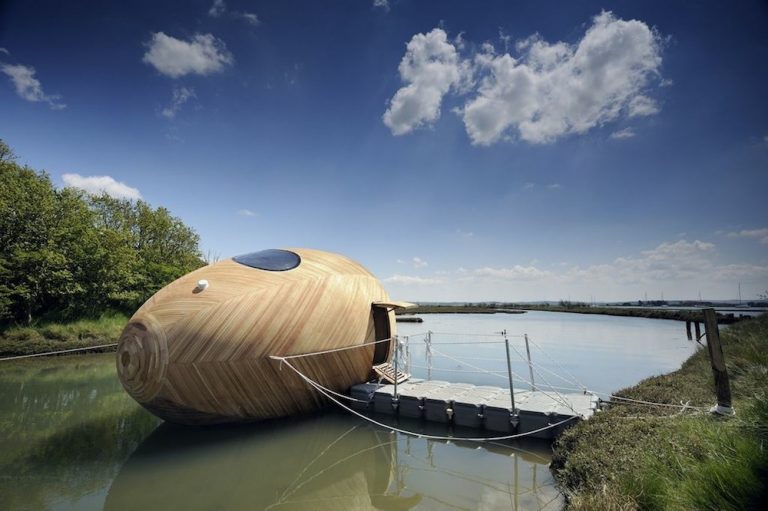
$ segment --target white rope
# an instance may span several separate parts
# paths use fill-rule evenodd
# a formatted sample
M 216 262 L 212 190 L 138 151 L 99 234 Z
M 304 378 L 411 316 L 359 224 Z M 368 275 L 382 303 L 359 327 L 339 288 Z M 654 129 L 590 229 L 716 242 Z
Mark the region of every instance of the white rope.
M 461 360 L 439 352 L 435 350 L 435 352 L 445 357 L 478 370 L 498 377 L 507 381 L 509 378 L 493 372 L 484 369 L 484 368 L 467 363 Z M 539 391 L 553 401 L 559 403 L 572 411 L 577 415 L 581 417 L 582 415 L 575 410 L 565 398 L 555 391 L 552 391 L 559 397 L 554 397 L 542 390 Z M 518 379 L 526 383 L 532 388 L 534 387 L 533 383 L 523 378 L 515 372 L 510 370 L 513 377 Z
M 320 383 L 314 382 L 325 391 L 334 395 L 341 398 L 346 399 L 350 401 L 362 403 L 367 405 L 369 402 L 365 400 L 361 400 L 344 394 L 339 393 L 321 385 Z M 282 364 L 284 363 L 289 364 L 286 360 L 287 357 L 274 356 L 270 356 L 271 359 L 280 361 L 280 370 L 282 370 Z
M 574 408 L 570 402 L 556 390 L 552 387 L 552 393 L 553 391 L 557 398 L 553 398 L 547 395 L 544 391 L 540 391 L 549 397 L 559 402 L 571 410 L 574 414 L 582 416 Z M 519 356 L 521 360 L 525 361 L 525 359 L 521 353 L 512 345 L 510 345 L 514 352 Z M 539 377 L 544 380 L 545 384 L 551 388 L 551 384 L 539 373 Z M 536 387 L 533 382 L 529 382 L 532 388 Z M 533 368 L 533 364 L 531 361 L 531 365 Z
M 423 434 L 405 430 L 379 422 L 346 406 L 342 403 L 323 391 L 320 385 L 297 369 L 285 359 L 283 362 L 308 384 L 324 395 L 329 399 L 345 410 L 355 415 L 364 420 L 383 428 L 414 437 L 435 440 L 449 440 L 475 441 L 479 442 L 507 440 L 529 436 L 549 429 L 558 427 L 562 425 L 578 418 L 578 416 L 572 416 L 564 420 L 529 432 L 512 435 L 508 435 L 493 437 L 458 437 L 442 436 Z
M 556 366 L 561 370 L 568 374 L 573 381 L 563 380 L 571 384 L 576 384 L 584 390 L 586 390 L 587 386 L 583 384 L 569 371 L 563 367 L 552 357 L 538 344 L 529 337 L 529 342 L 531 343 L 542 353 Z
M 495 375 L 505 380 L 509 380 L 505 372 L 499 371 L 479 370 L 459 369 L 453 369 L 437 367 L 432 367 L 432 371 L 444 372 L 459 373 L 484 374 Z M 537 389 L 543 387 L 568 391 L 574 391 L 579 393 L 583 393 L 583 389 L 579 387 L 569 387 L 549 385 L 544 385 L 536 384 Z M 513 382 L 518 383 L 522 383 L 530 387 L 530 382 L 524 380 L 513 378 Z M 431 369 L 427 366 L 419 365 L 413 365 L 412 363 L 411 367 L 417 369 Z
M 319 355 L 336 352 L 352 349 L 359 348 L 384 342 L 389 342 L 393 339 L 391 338 L 384 339 L 350 346 L 319 351 L 302 354 L 290 355 L 282 357 L 276 357 L 278 358 L 285 359 L 300 358 Z
M 431 344 L 434 345 L 450 346 L 453 345 L 471 345 L 473 346 L 486 345 L 503 344 L 503 341 L 485 341 L 475 342 L 471 341 L 463 342 L 436 342 L 432 341 Z
M 595 394 L 608 396 L 612 400 L 616 400 L 631 403 L 641 404 L 651 406 L 665 407 L 672 408 L 680 408 L 681 406 L 685 409 L 691 409 L 699 411 L 708 410 L 707 408 L 688 405 L 676 405 L 672 404 L 647 401 L 635 399 L 612 395 L 612 394 L 594 391 Z M 617 404 L 624 404 L 622 403 L 614 403 Z
M 41 353 L 25 355 L 13 356 L 4 358 L 0 358 L 0 361 L 4 361 L 22 359 L 26 358 L 46 356 L 59 354 L 103 348 L 117 346 L 117 342 L 112 344 L 109 344 L 69 349 L 57 351 Z

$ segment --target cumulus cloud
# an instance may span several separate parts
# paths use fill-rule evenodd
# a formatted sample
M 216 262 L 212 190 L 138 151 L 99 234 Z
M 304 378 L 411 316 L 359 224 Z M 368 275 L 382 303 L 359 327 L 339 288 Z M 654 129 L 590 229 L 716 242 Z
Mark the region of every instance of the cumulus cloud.
M 509 39 L 503 39 L 505 50 L 499 54 L 491 43 L 484 43 L 472 58 L 461 58 L 442 29 L 437 28 L 427 34 L 417 34 L 411 40 L 399 68 L 400 76 L 408 85 L 397 91 L 384 115 L 384 122 L 396 136 L 405 134 L 420 126 L 434 123 L 440 117 L 440 106 L 446 94 L 472 91 L 472 95 L 457 112 L 462 116 L 466 131 L 473 144 L 487 146 L 501 141 L 518 139 L 534 144 L 550 143 L 566 135 L 582 133 L 622 117 L 629 118 L 653 115 L 659 112 L 659 105 L 648 94 L 652 85 L 662 83 L 660 78 L 662 40 L 657 32 L 642 21 L 617 19 L 611 12 L 603 12 L 596 16 L 582 38 L 577 43 L 547 42 L 537 34 L 515 43 L 516 57 L 508 52 Z
M 477 95 L 464 106 L 464 123 L 472 142 L 479 145 L 490 145 L 506 137 L 515 135 L 530 143 L 548 143 L 568 134 L 585 132 L 590 129 L 616 119 L 623 114 L 630 116 L 650 115 L 658 111 L 656 104 L 642 93 L 652 78 L 658 76 L 661 63 L 660 36 L 642 21 L 617 19 L 609 12 L 604 12 L 594 18 L 591 26 L 577 44 L 548 43 L 536 35 L 518 44 L 517 48 L 521 55 L 517 59 L 508 54 L 498 55 L 487 51 L 476 57 L 477 65 L 488 74 L 481 79 Z
M 240 216 L 250 217 L 254 217 L 257 216 L 256 213 L 248 209 L 241 209 L 236 213 Z
M 160 111 L 161 115 L 168 119 L 173 119 L 185 103 L 196 97 L 194 90 L 190 87 L 175 87 L 172 93 L 172 97 L 171 104 Z
M 407 46 L 406 52 L 399 66 L 400 77 L 407 85 L 399 89 L 392 98 L 382 120 L 395 136 L 408 133 L 421 126 L 431 124 L 439 118 L 443 96 L 462 82 L 462 76 L 466 74 L 467 66 L 460 59 L 455 46 L 448 40 L 446 32 L 438 27 L 426 34 L 415 34 Z
M 761 244 L 768 244 L 768 228 L 762 228 L 758 229 L 748 230 L 743 230 L 736 232 L 729 232 L 728 235 L 730 237 L 742 237 L 758 239 Z
M 378 8 L 380 8 L 388 12 L 390 8 L 389 1 L 387 0 L 373 0 L 373 7 Z
M 80 189 L 90 194 L 99 195 L 105 193 L 110 196 L 119 199 L 129 199 L 134 200 L 141 199 L 141 195 L 138 189 L 132 187 L 109 176 L 83 176 L 73 173 L 68 173 L 61 176 L 66 186 Z
M 35 77 L 36 71 L 32 66 L 4 64 L 0 64 L 0 70 L 9 77 L 15 88 L 17 94 L 22 98 L 31 102 L 46 102 L 53 110 L 59 110 L 67 107 L 62 102 L 61 104 L 59 95 L 49 95 L 44 93 L 41 82 Z
M 631 138 L 636 135 L 632 128 L 626 128 L 613 132 L 610 136 L 610 138 L 619 140 Z
M 395 274 L 383 280 L 384 283 L 411 286 L 426 286 L 439 284 L 442 280 L 431 278 L 425 278 L 417 276 L 412 276 L 397 274 Z
M 151 65 L 161 73 L 172 78 L 176 78 L 190 74 L 206 75 L 222 71 L 226 66 L 231 65 L 234 61 L 224 42 L 209 34 L 196 34 L 188 41 L 177 39 L 162 32 L 153 33 L 151 40 L 147 44 L 147 50 L 143 57 L 143 62 Z

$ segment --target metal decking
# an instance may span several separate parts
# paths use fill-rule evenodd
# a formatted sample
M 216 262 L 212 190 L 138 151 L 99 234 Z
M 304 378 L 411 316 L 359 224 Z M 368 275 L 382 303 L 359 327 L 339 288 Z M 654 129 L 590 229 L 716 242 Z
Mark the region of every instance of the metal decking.
M 450 425 L 487 430 L 497 436 L 530 433 L 530 437 L 550 439 L 556 437 L 563 429 L 577 420 L 590 418 L 598 408 L 598 397 L 588 393 L 560 393 L 540 391 L 514 390 L 514 407 L 509 389 L 443 381 L 413 379 L 398 385 L 395 394 L 395 385 L 388 384 L 366 383 L 355 385 L 350 390 L 351 397 L 356 399 L 352 407 L 358 410 L 423 420 Z M 548 427 L 559 423 L 563 423 L 554 427 Z

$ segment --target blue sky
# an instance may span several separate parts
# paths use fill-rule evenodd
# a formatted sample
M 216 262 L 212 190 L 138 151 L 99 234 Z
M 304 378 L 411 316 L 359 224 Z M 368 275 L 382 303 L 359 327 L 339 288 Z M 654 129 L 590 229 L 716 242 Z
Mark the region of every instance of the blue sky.
M 414 300 L 635 300 L 639 298 L 737 298 L 738 283 L 746 300 L 768 289 L 768 46 L 768 6 L 763 2 L 638 2 L 285 1 L 277 2 L 203 0 L 186 2 L 97 2 L 7 1 L 0 3 L 0 135 L 28 166 L 48 171 L 55 183 L 142 199 L 169 209 L 200 233 L 203 251 L 222 258 L 264 248 L 303 246 L 335 251 L 356 259 L 383 280 L 393 297 Z

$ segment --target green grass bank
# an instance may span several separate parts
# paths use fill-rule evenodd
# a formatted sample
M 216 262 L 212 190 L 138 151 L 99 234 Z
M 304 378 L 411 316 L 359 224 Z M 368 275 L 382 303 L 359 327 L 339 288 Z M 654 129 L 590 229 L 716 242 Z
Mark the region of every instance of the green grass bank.
M 617 392 L 618 396 L 678 406 L 668 408 L 634 404 L 617 404 L 564 432 L 554 445 L 553 469 L 567 500 L 568 510 L 617 510 L 762 509 L 761 504 L 768 496 L 768 343 L 768 314 L 720 330 L 736 415 L 728 418 L 717 417 L 700 410 L 679 411 L 681 402 L 705 409 L 715 404 L 713 377 L 706 349 L 700 349 L 675 372 L 646 379 L 633 387 Z
M 93 319 L 83 319 L 66 323 L 56 322 L 42 322 L 38 324 L 24 327 L 18 326 L 13 326 L 0 331 L 0 358 L 12 356 L 34 354 L 92 346 L 116 343 L 123 329 L 129 320 L 128 316 L 118 313 L 109 313 Z M 104 348 L 96 351 L 109 351 L 115 348 Z

